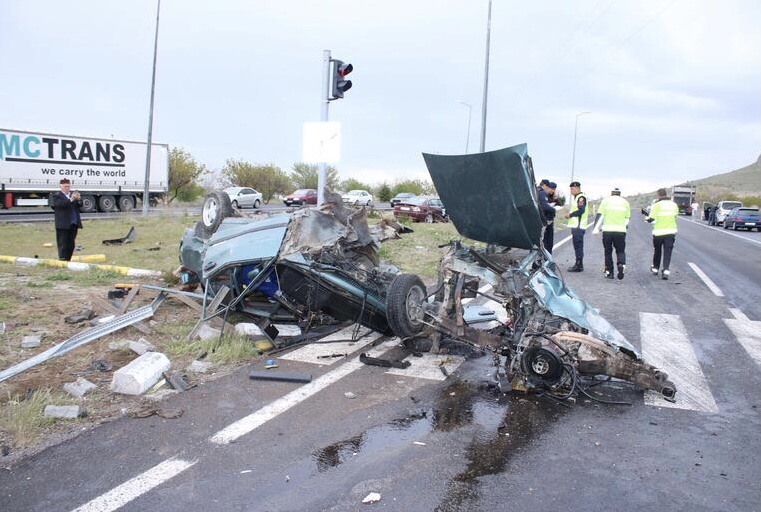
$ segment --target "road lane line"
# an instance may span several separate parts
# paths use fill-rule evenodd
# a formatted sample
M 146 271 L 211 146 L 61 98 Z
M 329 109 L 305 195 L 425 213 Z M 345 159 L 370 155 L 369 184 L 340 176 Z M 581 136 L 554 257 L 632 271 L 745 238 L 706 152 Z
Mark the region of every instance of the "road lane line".
M 724 295 L 720 288 L 694 263 L 688 261 L 688 264 L 697 275 L 716 296 L 723 297 Z
M 218 444 L 227 444 L 251 432 L 262 425 L 346 376 L 365 365 L 358 358 L 354 358 L 309 383 L 302 386 L 274 401 L 269 403 L 253 413 L 229 425 L 216 433 L 210 438 L 211 442 Z M 391 343 L 387 341 L 375 347 L 375 351 L 388 347 Z
M 141 474 L 127 481 L 108 492 L 73 510 L 72 512 L 109 512 L 114 511 L 163 483 L 196 464 L 198 460 L 188 461 L 174 458 L 166 460 Z
M 640 313 L 640 335 L 643 359 L 666 373 L 677 388 L 676 403 L 668 402 L 657 393 L 651 391 L 645 392 L 645 404 L 649 405 L 715 413 L 718 409 L 707 382 L 685 332 L 685 328 L 679 316 L 675 315 L 647 313 Z
M 754 360 L 757 365 L 761 368 L 761 322 L 749 320 L 747 316 L 741 311 L 730 307 L 730 311 L 736 319 L 724 319 L 724 322 L 750 357 Z

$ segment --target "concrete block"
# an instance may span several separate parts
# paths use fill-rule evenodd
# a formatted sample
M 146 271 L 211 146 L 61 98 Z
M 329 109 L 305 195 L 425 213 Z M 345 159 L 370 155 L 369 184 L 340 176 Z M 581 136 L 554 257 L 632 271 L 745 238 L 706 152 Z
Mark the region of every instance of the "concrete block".
M 65 391 L 72 395 L 76 397 L 82 397 L 88 392 L 98 387 L 93 383 L 81 377 L 79 377 L 75 382 L 71 383 L 66 383 L 63 387 Z
M 163 377 L 163 372 L 169 370 L 171 365 L 169 359 L 163 353 L 155 352 L 147 352 L 125 366 L 115 372 L 110 387 L 111 391 L 122 394 L 139 395 L 149 389 Z
M 131 343 L 134 343 L 134 340 L 122 339 L 121 340 L 109 342 L 107 347 L 111 350 L 124 350 L 129 349 Z
M 41 337 L 38 335 L 27 335 L 29 336 L 24 336 L 21 342 L 21 348 L 35 348 L 41 346 Z
M 186 369 L 187 372 L 194 373 L 205 373 L 210 370 L 214 365 L 210 362 L 206 361 L 194 360 Z
M 155 347 L 149 342 L 145 338 L 141 338 L 137 341 L 130 341 L 128 347 L 134 352 L 139 355 L 143 355 L 147 352 L 155 351 Z
M 263 333 L 259 326 L 253 323 L 239 323 L 235 325 L 235 332 L 242 336 L 262 336 Z
M 47 405 L 44 410 L 43 415 L 44 417 L 48 417 L 66 419 L 74 419 L 88 415 L 87 412 L 83 406 L 75 405 L 67 405 L 63 406 L 53 405 Z
M 221 330 L 211 327 L 207 323 L 203 323 L 198 330 L 196 336 L 202 340 L 206 340 L 220 337 Z

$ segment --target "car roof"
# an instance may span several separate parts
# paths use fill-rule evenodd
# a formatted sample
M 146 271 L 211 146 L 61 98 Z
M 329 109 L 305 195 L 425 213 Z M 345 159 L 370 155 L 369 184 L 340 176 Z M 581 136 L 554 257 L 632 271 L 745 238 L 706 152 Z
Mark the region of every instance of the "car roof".
M 251 188 L 249 187 L 229 187 L 224 189 L 224 192 L 229 193 L 235 193 L 239 192 L 244 189 Z

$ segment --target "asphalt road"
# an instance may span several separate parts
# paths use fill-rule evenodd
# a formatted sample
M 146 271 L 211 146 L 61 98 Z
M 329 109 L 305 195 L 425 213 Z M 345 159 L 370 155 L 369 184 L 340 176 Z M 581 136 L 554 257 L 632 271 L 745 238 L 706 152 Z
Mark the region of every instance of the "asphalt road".
M 395 511 L 547 511 L 752 511 L 761 509 L 761 420 L 759 413 L 761 377 L 761 233 L 734 233 L 681 219 L 669 281 L 650 275 L 651 243 L 648 225 L 634 217 L 627 240 L 627 272 L 623 281 L 603 279 L 601 237 L 586 233 L 585 273 L 563 273 L 572 289 L 593 305 L 641 351 L 644 359 L 666 370 L 679 388 L 676 405 L 617 385 L 606 390 L 611 400 L 628 401 L 632 405 L 610 405 L 582 398 L 569 407 L 518 393 L 500 397 L 480 385 L 492 371 L 491 358 L 425 357 L 406 371 L 361 365 L 355 358 L 377 341 L 372 354 L 396 355 L 395 342 L 367 334 L 352 345 L 318 344 L 278 358 L 279 369 L 312 374 L 309 385 L 248 379 L 249 369 L 261 369 L 261 364 L 171 398 L 161 406 L 185 411 L 179 419 L 121 419 L 84 433 L 0 473 L 1 510 L 248 511 L 351 511 L 372 507 Z M 573 264 L 573 250 L 560 232 L 554 256 L 561 270 Z M 316 353 L 351 352 L 348 358 L 316 359 Z M 371 492 L 381 493 L 375 506 L 360 503 Z M 443 361 L 452 371 L 448 378 L 436 368 Z

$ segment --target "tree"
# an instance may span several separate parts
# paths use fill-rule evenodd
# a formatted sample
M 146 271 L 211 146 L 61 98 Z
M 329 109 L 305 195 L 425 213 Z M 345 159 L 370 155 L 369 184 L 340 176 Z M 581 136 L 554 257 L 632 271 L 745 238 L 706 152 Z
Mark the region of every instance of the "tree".
M 401 192 L 410 192 L 419 195 L 432 195 L 437 193 L 431 182 L 418 179 L 413 180 L 396 181 L 391 190 L 392 197 Z
M 382 202 L 388 202 L 393 196 L 391 193 L 391 189 L 387 183 L 383 182 L 377 189 L 377 201 Z
M 272 164 L 253 164 L 248 162 L 231 159 L 228 159 L 222 170 L 222 176 L 236 186 L 247 187 L 251 187 L 262 193 L 265 203 L 268 203 L 275 194 L 285 194 L 289 193 L 292 186 L 289 176 L 278 167 Z
M 368 191 L 372 193 L 373 187 L 370 185 L 353 178 L 349 178 L 341 182 L 341 189 L 347 192 L 351 190 L 364 190 Z
M 318 189 L 319 175 L 319 166 L 316 164 L 299 163 L 294 163 L 290 176 L 296 188 L 305 188 Z M 332 190 L 337 190 L 339 183 L 338 173 L 335 167 L 331 166 L 327 166 L 327 187 Z
M 196 193 L 200 193 L 196 181 L 199 177 L 207 172 L 206 168 L 203 164 L 199 164 L 190 154 L 181 148 L 171 148 L 169 155 L 169 182 L 168 186 L 169 192 L 168 204 L 180 195 L 184 199 L 192 200 L 197 197 Z

